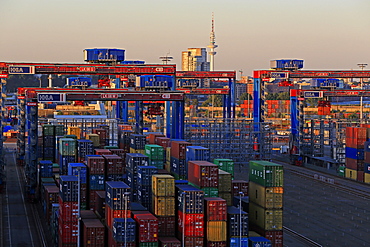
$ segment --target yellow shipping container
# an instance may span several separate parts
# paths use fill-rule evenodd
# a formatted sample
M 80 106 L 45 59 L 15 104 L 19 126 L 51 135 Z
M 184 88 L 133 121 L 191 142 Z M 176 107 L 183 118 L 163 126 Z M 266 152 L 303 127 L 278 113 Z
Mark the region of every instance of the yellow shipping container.
M 223 241 L 227 241 L 227 222 L 225 221 L 207 221 L 206 224 L 206 237 L 207 241 L 216 241 L 214 242 Z
M 353 169 L 346 168 L 345 171 L 345 177 L 348 178 L 355 180 L 357 180 L 357 170 L 353 170 Z
M 249 205 L 249 222 L 256 225 L 261 228 L 267 230 L 282 230 L 283 224 L 283 210 L 281 209 L 266 209 L 254 203 L 250 202 Z
M 100 139 L 98 134 L 87 134 L 86 137 L 86 139 L 91 140 L 93 142 L 93 146 L 95 147 L 99 147 L 100 145 Z
M 153 213 L 157 216 L 175 216 L 175 197 L 161 197 L 153 195 L 152 194 L 153 208 Z
M 370 183 L 370 173 L 364 173 L 364 182 L 366 183 Z
M 170 146 L 169 148 L 168 146 L 166 149 L 166 163 L 170 164 L 171 150 Z
M 249 181 L 249 193 L 248 191 L 249 200 L 267 209 L 275 208 L 278 209 L 283 207 L 283 187 L 265 187 L 251 181 Z
M 67 132 L 68 135 L 76 135 L 78 139 L 81 138 L 81 134 L 82 130 L 78 127 L 68 127 Z
M 138 153 L 146 155 L 145 154 L 145 149 L 136 149 L 130 148 L 129 152 L 130 150 L 130 153 Z
M 218 183 L 218 187 L 219 193 L 222 192 L 231 192 L 232 190 L 232 174 L 228 172 L 224 171 L 220 169 L 218 169 L 218 179 L 219 177 Z
M 218 194 L 218 198 L 219 197 L 225 200 L 226 200 L 227 204 L 227 206 L 233 206 L 233 202 L 232 193 L 230 192 L 219 192 Z
M 152 191 L 155 196 L 175 196 L 175 180 L 173 176 L 169 175 L 156 174 L 152 176 Z

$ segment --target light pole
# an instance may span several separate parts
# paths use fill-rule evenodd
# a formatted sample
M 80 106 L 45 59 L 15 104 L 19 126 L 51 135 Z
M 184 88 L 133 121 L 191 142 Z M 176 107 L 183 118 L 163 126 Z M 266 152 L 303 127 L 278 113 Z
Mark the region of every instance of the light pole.
M 363 121 L 363 96 L 361 96 L 360 99 L 360 123 L 364 122 Z M 357 64 L 361 69 L 361 70 L 365 70 L 363 69 L 369 64 L 364 63 L 361 63 Z M 363 79 L 361 76 L 360 81 L 361 89 L 363 89 Z
M 128 201 L 127 197 L 130 195 L 130 192 L 124 192 L 123 194 L 125 203 L 124 214 L 125 214 L 124 219 L 125 217 L 124 228 L 124 247 L 127 247 L 127 237 L 126 239 L 127 235 L 127 211 L 128 205 L 127 207 Z
M 242 245 L 242 202 L 241 200 L 243 195 L 244 198 L 244 194 L 243 192 L 239 192 L 240 201 L 239 202 L 240 217 L 239 228 L 239 246 L 241 247 Z
M 181 224 L 183 224 L 182 233 L 182 247 L 185 247 L 185 212 L 186 214 L 185 201 L 186 194 L 187 193 L 183 192 L 180 194 L 182 195 L 183 211 L 183 215 L 182 219 L 183 223 Z

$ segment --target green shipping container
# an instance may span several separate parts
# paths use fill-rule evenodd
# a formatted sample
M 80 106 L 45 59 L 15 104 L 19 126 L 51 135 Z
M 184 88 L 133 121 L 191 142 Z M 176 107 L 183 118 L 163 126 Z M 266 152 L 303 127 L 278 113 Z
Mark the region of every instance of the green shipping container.
M 345 166 L 339 166 L 338 171 L 338 176 L 345 177 Z
M 158 242 L 146 242 L 144 243 L 139 243 L 139 247 L 158 247 Z
M 266 161 L 250 161 L 249 164 L 249 181 L 251 181 L 261 185 L 265 187 L 283 187 L 283 167 L 282 165 Z
M 213 163 L 219 166 L 219 170 L 220 169 L 224 171 L 229 172 L 234 178 L 234 164 L 233 160 L 229 159 L 214 159 Z
M 54 125 L 46 124 L 44 125 L 43 126 L 43 136 L 54 136 L 55 134 L 55 129 Z
M 66 134 L 65 130 L 65 126 L 63 125 L 55 125 L 55 136 L 64 136 Z
M 62 138 L 60 139 L 59 140 L 59 153 L 62 155 L 66 155 L 71 156 L 76 155 L 76 140 L 71 138 Z
M 219 193 L 218 188 L 208 187 L 202 187 L 204 188 L 200 188 L 203 192 L 204 190 L 204 196 L 207 197 L 218 197 Z
M 104 149 L 118 149 L 118 146 L 104 146 Z
M 77 136 L 75 135 L 65 135 L 64 138 L 68 138 L 77 140 Z
M 153 160 L 149 159 L 148 164 L 150 166 L 154 166 L 158 168 L 159 169 L 164 169 L 164 161 L 162 160 Z
M 283 224 L 283 210 L 281 209 L 266 209 L 250 201 L 249 206 L 249 222 L 263 229 L 268 231 L 275 230 L 282 230 Z
M 218 198 L 219 197 L 225 200 L 226 200 L 227 204 L 227 206 L 233 206 L 233 202 L 232 193 L 230 192 L 221 192 L 217 193 L 219 194 Z
M 224 171 L 220 169 L 217 171 L 219 172 L 218 189 L 219 192 L 231 192 L 232 190 L 232 175 L 228 172 Z
M 249 181 L 249 190 L 248 194 L 249 198 L 250 201 L 259 205 L 267 209 L 281 209 L 283 206 L 283 187 L 264 187 L 254 182 Z
M 149 144 L 145 145 L 145 155 L 147 155 L 148 156 L 150 160 L 164 160 L 164 148 L 161 146 L 153 144 Z

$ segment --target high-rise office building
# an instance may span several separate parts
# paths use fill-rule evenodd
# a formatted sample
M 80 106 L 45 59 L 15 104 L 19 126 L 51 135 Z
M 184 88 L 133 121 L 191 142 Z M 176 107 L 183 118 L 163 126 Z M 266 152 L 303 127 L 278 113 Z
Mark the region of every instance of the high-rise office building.
M 207 53 L 206 48 L 188 48 L 188 50 L 182 52 L 182 71 L 209 71 L 210 69 L 210 64 L 207 60 Z

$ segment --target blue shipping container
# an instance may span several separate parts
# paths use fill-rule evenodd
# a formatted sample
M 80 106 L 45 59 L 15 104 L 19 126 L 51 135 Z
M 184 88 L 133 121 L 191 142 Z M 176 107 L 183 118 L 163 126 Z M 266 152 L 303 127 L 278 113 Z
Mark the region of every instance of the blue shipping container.
M 170 168 L 171 172 L 175 173 L 183 177 L 186 177 L 187 179 L 188 171 L 188 167 L 185 159 L 178 159 L 174 157 L 170 157 Z
M 52 169 L 54 168 L 52 168 L 53 164 L 52 161 L 48 160 L 41 160 L 40 162 L 39 160 L 40 173 L 40 177 L 52 177 L 53 175 Z
M 280 69 L 284 70 L 301 69 L 303 68 L 303 64 L 304 60 L 292 59 L 281 59 L 277 60 L 271 60 L 270 63 L 270 68 L 273 69 Z
M 249 247 L 272 247 L 271 241 L 263 237 L 250 237 L 248 240 L 249 243 Z
M 84 61 L 89 62 L 121 62 L 125 60 L 125 50 L 121 49 L 100 48 L 94 48 L 90 49 L 85 49 L 84 52 Z
M 115 241 L 120 243 L 127 242 L 135 242 L 136 240 L 136 223 L 134 219 L 130 218 L 114 218 L 113 221 L 113 237 Z
M 61 199 L 65 202 L 70 201 L 77 202 L 78 200 L 78 180 L 76 176 L 70 175 L 72 176 L 66 175 L 61 175 L 60 178 L 59 182 L 60 184 L 60 194 L 59 192 Z
M 345 152 L 346 150 L 346 158 L 350 158 L 360 160 L 364 160 L 364 149 L 358 149 L 354 148 L 346 147 Z
M 67 79 L 67 85 L 69 86 L 73 86 L 90 87 L 92 84 L 92 79 L 88 77 L 70 77 L 68 78 Z
M 145 149 L 146 141 L 146 137 L 145 135 L 135 134 L 131 134 L 130 137 L 130 147 L 134 149 L 138 149 L 142 150 Z
M 248 213 L 247 213 L 240 209 L 233 206 L 229 206 L 227 210 L 228 231 L 228 236 L 240 236 L 240 234 L 247 237 L 249 229 L 248 224 Z
M 76 161 L 76 160 L 75 156 L 61 155 L 59 153 L 59 164 L 58 162 L 60 169 L 60 174 L 63 175 L 67 175 L 68 171 L 68 164 L 71 163 L 75 163 Z
M 166 75 L 143 75 L 136 78 L 136 87 L 149 88 L 172 88 L 172 87 L 174 84 L 174 77 Z
M 151 186 L 152 182 L 152 175 L 159 173 L 157 167 L 153 166 L 138 166 L 138 174 L 137 179 L 138 185 L 147 186 Z
M 366 173 L 370 173 L 370 163 L 364 163 L 364 172 Z
M 178 210 L 179 210 L 188 214 L 200 214 L 204 213 L 204 192 L 201 190 L 191 185 L 176 185 L 176 195 L 178 199 Z
M 94 174 L 96 175 L 90 175 L 89 178 L 89 186 L 90 190 L 105 190 L 105 179 L 104 175 L 100 175 Z
M 108 181 L 110 182 L 106 182 L 106 202 L 110 207 L 111 209 L 116 210 L 124 210 L 126 206 L 124 205 L 127 204 L 130 202 L 130 197 L 131 191 L 130 187 L 125 183 L 120 181 Z
M 148 162 L 149 158 L 146 155 L 138 153 L 127 153 L 126 156 L 126 169 L 129 170 L 134 173 L 137 173 L 137 167 L 140 166 L 148 166 Z
M 370 141 L 365 141 L 364 146 L 364 151 L 366 152 L 370 152 Z
M 249 213 L 249 198 L 248 196 L 242 197 L 238 196 L 234 196 L 233 199 L 233 206 L 237 207 L 238 209 L 240 205 L 240 197 L 241 199 L 241 204 L 242 210 L 248 213 Z
M 78 176 L 79 171 L 80 169 L 80 181 L 82 184 L 86 184 L 87 182 L 87 166 L 85 164 L 81 163 L 69 163 L 68 166 L 68 175 L 71 175 Z
M 188 161 L 210 161 L 210 150 L 207 148 L 200 146 L 187 146 L 186 149 L 186 163 L 188 163 Z
M 248 237 L 238 237 L 234 236 L 236 237 L 230 237 L 230 247 L 248 247 Z

